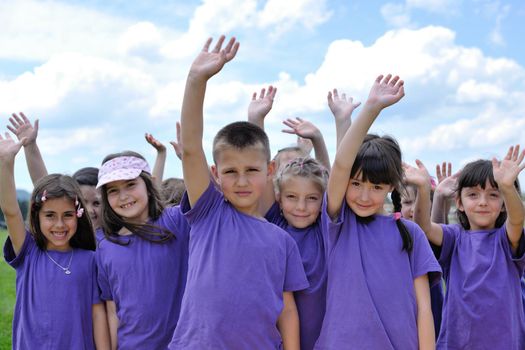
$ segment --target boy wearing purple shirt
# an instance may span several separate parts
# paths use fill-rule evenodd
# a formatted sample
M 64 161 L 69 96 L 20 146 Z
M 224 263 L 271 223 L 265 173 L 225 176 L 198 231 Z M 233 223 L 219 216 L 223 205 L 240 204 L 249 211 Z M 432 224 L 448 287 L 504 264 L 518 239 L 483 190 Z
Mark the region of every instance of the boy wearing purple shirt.
M 203 104 L 207 80 L 220 71 L 224 65 L 235 56 L 239 45 L 233 37 L 222 50 L 223 35 L 210 53 L 211 38 L 206 43 L 202 51 L 192 64 L 187 80 L 182 109 L 182 124 L 183 170 L 187 193 L 181 206 L 191 226 L 187 284 L 182 303 L 179 321 L 169 349 L 288 349 L 299 349 L 299 322 L 293 292 L 308 287 L 297 246 L 287 233 L 266 221 L 259 212 L 259 200 L 273 171 L 267 137 L 261 129 L 246 122 L 233 123 L 222 129 L 214 139 L 213 152 L 215 164 L 210 168 L 221 192 L 212 183 L 202 144 L 203 128 Z

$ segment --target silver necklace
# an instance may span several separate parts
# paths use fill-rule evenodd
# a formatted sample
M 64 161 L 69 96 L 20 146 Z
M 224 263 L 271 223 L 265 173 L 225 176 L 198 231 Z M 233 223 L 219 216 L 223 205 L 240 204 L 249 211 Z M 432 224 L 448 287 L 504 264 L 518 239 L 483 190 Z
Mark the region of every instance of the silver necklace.
M 62 270 L 63 270 L 66 275 L 72 274 L 69 268 L 70 268 L 73 256 L 74 250 L 72 250 L 71 254 L 67 267 L 64 267 L 57 262 L 51 257 L 47 251 L 46 249 L 45 252 L 48 258 L 57 266 Z

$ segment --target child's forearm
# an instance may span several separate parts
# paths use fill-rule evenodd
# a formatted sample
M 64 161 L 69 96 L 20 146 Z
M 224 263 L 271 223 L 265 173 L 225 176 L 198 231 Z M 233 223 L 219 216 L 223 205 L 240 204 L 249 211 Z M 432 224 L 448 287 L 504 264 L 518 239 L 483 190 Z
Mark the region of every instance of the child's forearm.
M 300 350 L 300 338 L 299 319 L 297 310 L 293 296 L 293 293 L 289 292 L 285 292 L 284 301 L 284 307 L 278 320 L 277 326 L 281 335 L 283 342 L 283 346 L 284 350 Z
M 118 339 L 117 334 L 119 321 L 117 315 L 116 308 L 116 304 L 112 301 L 106 301 L 107 323 L 109 332 L 111 347 L 112 350 L 117 350 Z
M 419 350 L 426 350 L 435 349 L 435 336 L 434 323 L 431 306 L 430 297 L 430 292 L 428 275 L 418 276 L 414 281 L 414 287 L 416 296 L 417 310 L 417 320 L 418 332 Z
M 165 149 L 157 151 L 157 155 L 155 160 L 154 167 L 152 173 L 152 175 L 157 186 L 160 188 L 160 187 L 162 183 L 164 170 L 167 156 L 167 153 Z
M 315 156 L 316 160 L 323 165 L 326 169 L 330 170 L 330 161 L 329 156 L 325 142 L 321 132 L 319 131 L 318 135 L 311 139 L 314 148 Z
M 336 127 L 336 150 L 338 149 L 343 138 L 347 131 L 350 127 L 352 122 L 350 118 L 336 118 L 336 123 L 335 121 Z
M 12 160 L 4 161 L 0 162 L 0 207 L 4 215 L 8 230 L 9 236 L 11 240 L 14 252 L 17 256 L 25 240 L 25 229 L 22 214 L 17 200 L 15 180 L 14 179 L 14 159 Z
M 523 234 L 523 224 L 525 217 L 525 210 L 520 195 L 514 186 L 504 186 L 500 185 L 499 189 L 502 194 L 507 214 L 506 226 L 508 238 L 511 244 L 513 253 L 516 253 L 519 245 L 519 242 Z
M 24 145 L 24 152 L 28 169 L 33 185 L 40 179 L 48 175 L 48 173 L 42 156 L 36 141 Z
M 433 223 L 430 216 L 431 208 L 431 201 L 430 194 L 431 188 L 430 181 L 429 181 L 423 185 L 418 183 L 418 186 L 414 211 L 414 220 L 421 228 L 424 232 L 430 242 L 435 245 L 440 246 L 442 245 L 443 237 L 442 231 L 439 225 Z
M 93 326 L 95 345 L 97 350 L 111 350 L 111 341 L 110 339 L 108 321 L 105 306 L 103 303 L 99 303 L 92 306 L 93 322 Z
M 434 195 L 432 203 L 431 216 L 431 221 L 435 223 L 439 223 L 446 224 L 448 223 L 448 215 L 450 208 L 450 201 L 447 197 L 436 191 Z

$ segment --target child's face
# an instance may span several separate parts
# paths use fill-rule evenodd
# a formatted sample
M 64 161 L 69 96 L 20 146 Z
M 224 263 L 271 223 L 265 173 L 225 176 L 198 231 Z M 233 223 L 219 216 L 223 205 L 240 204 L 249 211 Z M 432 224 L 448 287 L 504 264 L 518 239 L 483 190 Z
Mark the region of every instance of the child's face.
M 48 198 L 43 204 L 39 212 L 39 222 L 42 233 L 47 240 L 47 244 L 46 248 L 49 250 L 65 251 L 70 249 L 69 241 L 76 232 L 77 228 L 77 224 L 76 209 L 73 201 L 65 196 L 60 198 Z
M 469 221 L 471 230 L 484 230 L 494 228 L 497 219 L 501 212 L 504 211 L 503 203 L 503 199 L 498 189 L 493 187 L 488 180 L 483 190 L 480 185 L 473 187 L 466 187 L 461 189 L 460 197 L 456 202 L 458 209 L 464 212 Z
M 95 186 L 84 185 L 80 185 L 80 189 L 83 197 L 87 212 L 89 214 L 94 230 L 95 230 L 101 226 L 101 196 L 99 190 L 97 190 Z
M 382 213 L 385 199 L 388 193 L 392 190 L 392 186 L 388 184 L 375 184 L 368 181 L 362 181 L 362 177 L 361 175 L 356 178 L 352 178 L 350 179 L 346 194 L 346 202 L 356 215 L 363 217 L 367 217 L 375 214 Z
M 406 189 L 406 193 L 402 192 L 401 203 L 401 213 L 403 218 L 413 221 L 414 209 L 416 197 L 416 192 L 413 186 L 407 186 Z
M 282 181 L 280 192 L 278 196 L 283 215 L 289 224 L 296 228 L 304 228 L 313 224 L 316 220 L 320 212 L 323 194 L 316 183 L 302 176 L 291 176 Z
M 114 211 L 118 215 L 127 222 L 138 224 L 144 224 L 148 219 L 148 195 L 146 185 L 143 179 L 140 176 L 131 180 L 122 180 L 111 182 L 106 185 L 106 192 L 109 204 Z
M 216 165 L 212 166 L 212 172 L 223 193 L 224 197 L 238 210 L 248 215 L 260 217 L 258 210 L 258 203 L 267 185 L 270 186 L 269 180 L 273 171 L 273 163 L 268 163 L 263 151 L 258 147 L 251 147 L 240 150 L 228 147 L 222 150 L 216 158 Z

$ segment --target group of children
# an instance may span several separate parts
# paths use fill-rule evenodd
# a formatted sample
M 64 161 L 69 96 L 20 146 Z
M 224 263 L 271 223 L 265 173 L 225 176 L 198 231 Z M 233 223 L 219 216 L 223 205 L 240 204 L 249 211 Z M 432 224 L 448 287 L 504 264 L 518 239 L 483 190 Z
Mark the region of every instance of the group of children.
M 177 141 L 172 143 L 182 161 L 185 192 L 177 206 L 171 194 L 163 202 L 160 190 L 166 149 L 149 134 L 146 138 L 159 152 L 153 171 L 141 154 L 130 151 L 107 155 L 100 168 L 85 168 L 72 175 L 48 174 L 36 143 L 38 120 L 33 126 L 23 114 L 12 116 L 10 130 L 19 138 L 16 143 L 8 133 L 0 137 L 0 203 L 10 234 L 4 248 L 4 257 L 17 273 L 13 336 L 13 349 L 431 349 L 525 349 L 525 312 L 520 282 L 525 268 L 524 211 L 516 178 L 525 166 L 525 152 L 512 146 L 503 159 L 472 161 L 454 176 L 446 166 L 439 167 L 437 188 L 421 161 L 413 167 L 403 163 L 400 147 L 392 137 L 366 134 L 381 111 L 403 99 L 404 83 L 398 76 L 378 76 L 355 121 L 350 117 L 359 104 L 334 90 L 328 94 L 328 104 L 336 120 L 337 152 L 331 165 L 323 137 L 316 125 L 299 118 L 285 120 L 286 132 L 301 136 L 301 145 L 281 150 L 272 161 L 264 123 L 277 91 L 273 86 L 252 97 L 247 120 L 222 127 L 213 140 L 213 164 L 209 167 L 203 147 L 203 107 L 207 82 L 235 57 L 240 45 L 233 37 L 226 43 L 222 35 L 212 49 L 210 38 L 191 66 L 186 82 Z M 34 187 L 31 199 L 27 229 L 17 203 L 13 169 L 15 156 L 23 146 Z M 459 224 L 447 224 L 451 199 L 455 200 Z M 385 199 L 391 192 L 395 213 L 385 211 Z M 304 144 L 315 150 L 315 158 L 310 158 Z

